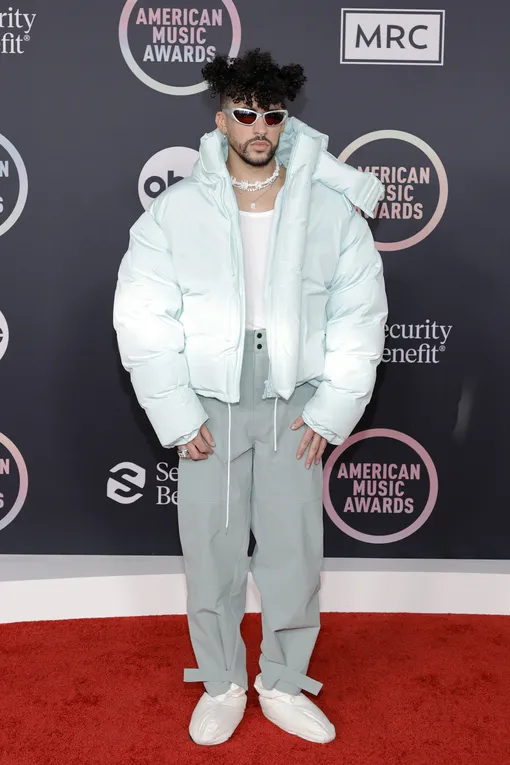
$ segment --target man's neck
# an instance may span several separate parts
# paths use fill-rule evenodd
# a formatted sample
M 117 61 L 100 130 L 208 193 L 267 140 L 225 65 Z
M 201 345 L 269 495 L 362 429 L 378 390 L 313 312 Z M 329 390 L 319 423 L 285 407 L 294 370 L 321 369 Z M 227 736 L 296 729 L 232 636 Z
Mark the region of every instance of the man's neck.
M 229 173 L 238 180 L 245 180 L 251 183 L 264 180 L 270 176 L 274 171 L 276 166 L 274 157 L 266 166 L 254 166 L 247 163 L 236 153 L 229 149 L 228 157 L 226 162 Z

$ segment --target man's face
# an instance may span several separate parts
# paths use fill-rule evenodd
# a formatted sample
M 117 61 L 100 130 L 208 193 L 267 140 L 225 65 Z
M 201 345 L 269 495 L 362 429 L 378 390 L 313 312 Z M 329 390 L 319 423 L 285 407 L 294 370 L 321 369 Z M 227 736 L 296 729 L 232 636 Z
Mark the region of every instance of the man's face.
M 241 125 L 232 117 L 222 112 L 217 112 L 216 121 L 219 128 L 226 134 L 229 145 L 248 165 L 262 167 L 270 163 L 275 154 L 284 125 L 268 127 L 262 118 L 257 119 L 253 125 Z M 254 100 L 251 107 L 243 102 L 237 103 L 230 101 L 225 104 L 225 108 L 245 108 L 254 110 L 260 113 L 265 112 Z M 281 105 L 271 105 L 270 109 L 281 109 Z

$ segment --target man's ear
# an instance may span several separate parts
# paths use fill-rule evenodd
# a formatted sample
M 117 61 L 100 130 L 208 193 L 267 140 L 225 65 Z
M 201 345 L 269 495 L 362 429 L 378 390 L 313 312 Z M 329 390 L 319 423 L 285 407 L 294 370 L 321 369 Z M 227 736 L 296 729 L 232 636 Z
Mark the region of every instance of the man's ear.
M 217 111 L 215 119 L 216 125 L 220 131 L 224 134 L 226 134 L 226 115 L 221 111 Z

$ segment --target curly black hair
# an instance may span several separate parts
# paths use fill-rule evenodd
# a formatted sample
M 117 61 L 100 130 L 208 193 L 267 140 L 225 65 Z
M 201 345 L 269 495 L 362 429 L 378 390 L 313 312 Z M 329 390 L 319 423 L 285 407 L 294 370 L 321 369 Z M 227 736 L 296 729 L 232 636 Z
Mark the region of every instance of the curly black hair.
M 260 47 L 246 52 L 241 56 L 230 58 L 225 55 L 218 55 L 202 69 L 203 78 L 208 84 L 208 89 L 212 97 L 220 95 L 222 107 L 229 98 L 236 103 L 245 102 L 250 108 L 255 100 L 262 109 L 268 110 L 273 105 L 285 107 L 286 102 L 295 100 L 306 80 L 302 66 L 298 64 L 291 64 L 279 67 L 268 52 L 261 52 Z

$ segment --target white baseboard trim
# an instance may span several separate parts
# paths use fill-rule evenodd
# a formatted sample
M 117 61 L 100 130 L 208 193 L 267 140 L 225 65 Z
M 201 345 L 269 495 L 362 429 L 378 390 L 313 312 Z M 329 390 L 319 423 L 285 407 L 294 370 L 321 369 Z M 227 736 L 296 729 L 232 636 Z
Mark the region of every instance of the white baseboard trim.
M 329 612 L 441 613 L 510 615 L 510 573 L 477 573 L 433 571 L 341 571 L 322 572 L 321 611 Z M 83 577 L 0 581 L 0 623 L 83 618 L 118 617 L 169 614 L 184 614 L 186 607 L 186 591 L 184 573 Z M 250 573 L 248 583 L 247 612 L 260 612 L 260 598 Z

